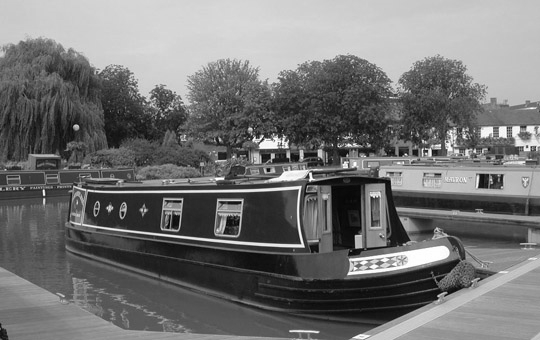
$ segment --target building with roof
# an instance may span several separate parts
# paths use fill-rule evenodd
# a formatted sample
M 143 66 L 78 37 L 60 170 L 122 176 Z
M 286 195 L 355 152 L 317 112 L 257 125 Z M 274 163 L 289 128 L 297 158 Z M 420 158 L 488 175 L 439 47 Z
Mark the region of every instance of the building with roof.
M 497 104 L 496 98 L 491 98 L 491 102 L 484 105 L 484 112 L 477 116 L 478 137 L 486 141 L 498 141 L 500 144 L 506 141 L 506 145 L 516 147 L 515 152 L 522 156 L 527 156 L 531 152 L 535 152 L 540 151 L 540 101 L 533 102 L 527 101 L 523 104 L 511 106 L 505 103 L 501 104 Z M 494 152 L 496 145 L 488 145 L 485 141 L 473 150 L 467 150 L 463 145 L 450 145 L 450 149 L 455 153 L 467 154 L 474 153 L 478 154 L 495 153 L 501 152 Z

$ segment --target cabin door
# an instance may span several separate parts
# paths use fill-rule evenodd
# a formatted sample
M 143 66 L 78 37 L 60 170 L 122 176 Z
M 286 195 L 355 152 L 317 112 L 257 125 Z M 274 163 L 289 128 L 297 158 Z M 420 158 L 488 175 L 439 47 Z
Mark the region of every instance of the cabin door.
M 333 251 L 332 219 L 332 207 L 331 186 L 320 186 L 318 196 L 319 212 L 320 212 L 319 216 L 318 227 L 320 231 L 321 238 L 319 246 L 319 252 L 329 252 Z
M 387 245 L 387 213 L 385 189 L 385 185 L 377 183 L 378 184 L 366 184 L 363 193 L 364 209 L 365 213 L 363 218 L 365 222 L 362 227 L 365 241 L 365 248 L 370 248 L 383 247 Z

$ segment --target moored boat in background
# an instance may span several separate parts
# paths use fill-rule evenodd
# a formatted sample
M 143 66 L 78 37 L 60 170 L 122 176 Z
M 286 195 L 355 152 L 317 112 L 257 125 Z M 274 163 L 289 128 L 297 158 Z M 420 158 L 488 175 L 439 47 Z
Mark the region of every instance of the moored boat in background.
M 484 162 L 451 162 L 430 164 L 422 163 L 407 165 L 387 165 L 380 168 L 379 175 L 390 179 L 394 196 L 395 205 L 403 216 L 429 216 L 431 220 L 439 225 L 445 220 L 457 226 L 456 220 L 468 221 L 487 224 L 490 233 L 494 233 L 494 224 L 523 226 L 529 242 L 537 242 L 540 238 L 538 231 L 540 227 L 540 170 L 536 164 L 525 165 L 509 164 L 491 164 Z M 506 228 L 502 231 L 508 235 L 512 233 L 511 229 Z M 461 230 L 466 231 L 465 225 L 461 225 Z
M 125 182 L 119 180 L 85 179 L 74 186 L 71 198 L 69 218 L 66 224 L 66 249 L 70 252 L 149 275 L 203 293 L 265 309 L 328 318 L 360 317 L 364 320 L 375 319 L 390 319 L 436 300 L 440 290 L 437 283 L 465 258 L 464 246 L 455 237 L 443 237 L 422 242 L 411 242 L 400 221 L 395 209 L 389 180 L 355 175 L 346 169 L 289 170 L 274 178 L 247 169 L 236 169 L 226 180 L 201 179 L 197 180 Z
M 61 160 L 59 155 L 39 155 L 29 154 L 29 170 L 6 170 L 0 171 L 0 199 L 29 198 L 59 196 L 68 196 L 74 182 L 79 181 L 82 177 L 103 178 L 115 178 L 127 180 L 135 180 L 134 169 L 94 169 L 90 168 L 86 169 L 60 169 Z

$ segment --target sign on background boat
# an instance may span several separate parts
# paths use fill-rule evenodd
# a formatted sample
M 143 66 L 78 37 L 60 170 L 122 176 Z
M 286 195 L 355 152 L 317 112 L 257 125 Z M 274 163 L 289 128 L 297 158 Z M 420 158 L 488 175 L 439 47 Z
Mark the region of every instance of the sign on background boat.
M 443 237 L 422 242 L 411 242 L 400 221 L 395 209 L 389 180 L 355 175 L 345 169 L 286 170 L 278 177 L 271 178 L 243 168 L 225 180 L 146 181 L 133 183 L 89 178 L 74 185 L 66 231 L 66 248 L 70 252 L 149 275 L 200 292 L 232 301 L 270 310 L 328 318 L 390 319 L 436 300 L 440 290 L 437 283 L 465 258 L 464 246 L 455 237 Z

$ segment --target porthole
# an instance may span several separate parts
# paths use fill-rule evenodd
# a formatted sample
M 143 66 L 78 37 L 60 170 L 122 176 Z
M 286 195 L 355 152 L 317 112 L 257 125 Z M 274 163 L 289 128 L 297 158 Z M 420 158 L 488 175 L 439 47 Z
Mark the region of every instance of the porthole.
M 96 201 L 94 205 L 93 212 L 94 217 L 97 217 L 100 211 L 100 202 L 98 201 Z

